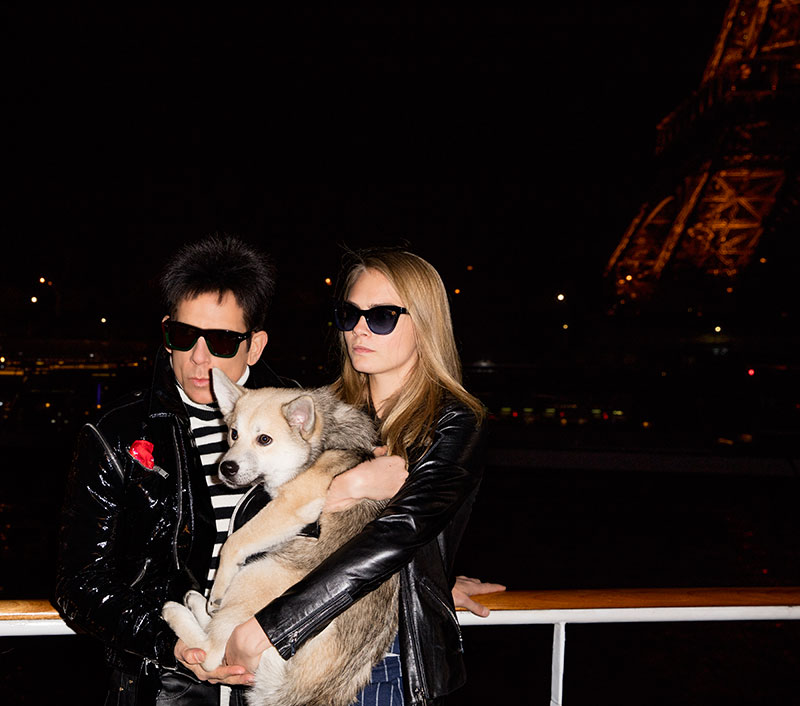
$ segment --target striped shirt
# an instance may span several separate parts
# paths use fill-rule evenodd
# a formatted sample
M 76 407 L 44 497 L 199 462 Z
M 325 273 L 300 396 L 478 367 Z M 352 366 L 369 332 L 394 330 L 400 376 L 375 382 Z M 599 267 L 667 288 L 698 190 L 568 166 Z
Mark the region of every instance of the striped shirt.
M 179 386 L 178 391 L 187 409 L 191 429 L 209 491 L 216 524 L 216 536 L 212 554 L 209 572 L 206 578 L 205 595 L 210 592 L 219 562 L 220 549 L 229 533 L 231 518 L 235 507 L 248 488 L 230 489 L 218 479 L 218 465 L 221 457 L 228 449 L 227 437 L 228 428 L 216 403 L 206 405 L 193 402 Z M 249 367 L 237 383 L 242 385 L 249 375 Z

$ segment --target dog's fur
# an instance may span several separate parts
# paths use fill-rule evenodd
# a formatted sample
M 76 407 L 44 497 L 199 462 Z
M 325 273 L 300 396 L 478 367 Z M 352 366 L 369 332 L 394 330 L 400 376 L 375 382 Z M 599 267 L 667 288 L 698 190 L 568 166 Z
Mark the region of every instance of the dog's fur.
M 344 512 L 322 513 L 326 493 L 334 476 L 371 457 L 376 441 L 374 426 L 368 416 L 338 400 L 327 388 L 305 389 L 265 388 L 251 391 L 233 384 L 219 369 L 212 370 L 214 391 L 229 427 L 230 448 L 220 461 L 220 477 L 227 485 L 237 488 L 263 482 L 273 499 L 265 508 L 227 539 L 220 553 L 220 563 L 208 603 L 199 592 L 190 591 L 182 604 L 170 601 L 163 606 L 162 616 L 187 645 L 204 649 L 208 657 L 202 666 L 209 672 L 221 664 L 230 632 L 290 587 L 372 520 L 386 503 L 363 500 Z M 371 667 L 384 656 L 397 630 L 397 579 L 396 575 L 347 609 L 325 629 L 298 649 L 297 653 L 286 661 L 272 648 L 263 654 L 247 699 L 251 706 L 273 704 L 283 706 L 347 706 L 370 680 Z M 320 539 L 298 536 L 299 530 L 319 518 Z M 267 553 L 256 559 L 246 560 L 262 552 Z

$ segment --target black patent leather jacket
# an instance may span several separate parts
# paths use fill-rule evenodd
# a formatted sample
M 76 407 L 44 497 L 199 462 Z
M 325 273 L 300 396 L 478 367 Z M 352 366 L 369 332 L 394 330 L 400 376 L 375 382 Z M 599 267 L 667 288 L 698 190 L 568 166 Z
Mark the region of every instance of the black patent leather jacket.
M 450 400 L 442 408 L 431 445 L 420 459 L 411 465 L 407 481 L 379 517 L 305 578 L 256 615 L 273 645 L 288 659 L 304 641 L 317 634 L 352 603 L 399 571 L 400 575 L 400 634 L 406 704 L 429 704 L 462 686 L 465 680 L 461 634 L 452 599 L 455 576 L 453 564 L 482 476 L 485 454 L 485 428 L 467 407 Z
M 108 410 L 95 424 L 86 424 L 79 433 L 69 474 L 59 536 L 59 550 L 54 601 L 66 622 L 79 632 L 90 633 L 106 645 L 106 659 L 112 667 L 137 675 L 150 663 L 167 668 L 177 667 L 173 652 L 176 637 L 160 615 L 165 600 L 182 600 L 186 590 L 200 587 L 208 571 L 215 535 L 215 522 L 210 497 L 189 426 L 188 416 L 177 391 L 175 377 L 166 354 L 163 350 L 157 354 L 151 390 L 132 394 Z M 288 386 L 265 364 L 260 362 L 251 367 L 246 387 Z M 153 443 L 154 468 L 150 471 L 129 454 L 130 445 L 139 438 Z M 158 669 L 147 670 L 153 676 Z

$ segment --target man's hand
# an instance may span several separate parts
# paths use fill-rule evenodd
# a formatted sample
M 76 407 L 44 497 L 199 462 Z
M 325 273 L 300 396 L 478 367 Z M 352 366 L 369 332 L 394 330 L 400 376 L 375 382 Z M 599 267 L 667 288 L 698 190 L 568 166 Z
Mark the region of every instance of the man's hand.
M 253 617 L 233 630 L 227 644 L 224 664 L 232 664 L 243 665 L 244 669 L 254 674 L 260 661 L 262 653 L 266 650 L 272 648 L 271 643 L 255 617 Z
M 480 617 L 487 617 L 490 613 L 490 609 L 475 601 L 470 596 L 506 591 L 506 586 L 494 583 L 485 583 L 477 579 L 462 576 L 458 576 L 452 590 L 452 594 L 455 606 L 467 609 L 474 614 Z
M 201 648 L 189 648 L 183 641 L 179 639 L 174 649 L 175 658 L 192 672 L 198 679 L 215 684 L 220 683 L 228 685 L 247 685 L 252 684 L 255 675 L 249 672 L 245 667 L 237 665 L 222 665 L 211 672 L 207 672 L 203 669 L 202 664 L 206 657 L 206 653 Z
M 402 486 L 408 475 L 406 463 L 400 456 L 386 456 L 386 447 L 378 447 L 375 451 L 375 458 L 360 464 L 334 478 L 328 491 L 323 512 L 336 512 L 348 509 L 362 499 L 384 500 L 393 497 Z

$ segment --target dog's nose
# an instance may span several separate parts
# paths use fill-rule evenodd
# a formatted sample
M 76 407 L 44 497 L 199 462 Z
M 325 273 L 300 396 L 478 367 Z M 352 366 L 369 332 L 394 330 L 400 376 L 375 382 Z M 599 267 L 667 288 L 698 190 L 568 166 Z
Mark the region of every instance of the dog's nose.
M 229 478 L 233 477 L 237 473 L 239 469 L 238 463 L 234 461 L 228 460 L 221 463 L 219 469 L 222 476 Z

